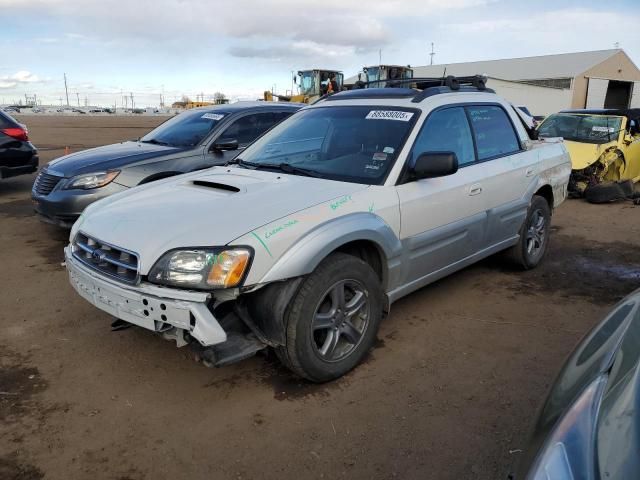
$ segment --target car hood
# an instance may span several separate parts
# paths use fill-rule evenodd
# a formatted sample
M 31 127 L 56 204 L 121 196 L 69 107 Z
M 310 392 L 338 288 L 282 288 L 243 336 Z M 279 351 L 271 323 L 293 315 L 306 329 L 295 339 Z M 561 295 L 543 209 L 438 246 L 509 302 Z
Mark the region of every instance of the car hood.
M 571 158 L 572 166 L 572 170 L 581 170 L 595 163 L 602 155 L 606 151 L 610 148 L 615 146 L 617 142 L 610 142 L 603 144 L 584 143 L 580 142 L 565 140 L 564 143 L 568 150 Z
M 166 251 L 176 248 L 203 246 L 222 246 L 255 229 L 290 214 L 336 198 L 367 188 L 366 185 L 232 167 L 215 167 L 210 169 L 159 181 L 108 197 L 89 206 L 73 228 L 72 235 L 78 230 L 100 240 L 138 253 L 140 258 L 140 274 L 147 274 L 152 265 Z
M 76 175 L 119 168 L 137 162 L 152 159 L 180 151 L 185 149 L 181 148 L 130 141 L 84 150 L 61 157 L 49 163 L 47 169 L 68 178 Z
M 640 290 L 634 295 L 627 298 L 620 310 L 631 320 L 616 352 L 600 407 L 597 431 L 597 446 L 598 466 L 600 470 L 600 478 L 636 478 L 640 469 L 640 458 L 638 454 L 640 447 L 640 369 L 640 353 L 638 346 L 640 339 Z
M 597 428 L 599 461 L 602 471 L 622 471 L 631 464 L 640 468 L 639 461 L 634 455 L 626 456 L 628 448 L 639 449 L 640 439 L 637 405 L 640 400 L 640 352 L 637 347 L 640 337 L 640 289 L 616 305 L 606 318 L 591 330 L 571 354 L 555 381 L 537 418 L 528 447 L 521 460 L 518 479 L 524 478 L 559 420 L 588 384 L 610 371 L 601 405 Z M 633 478 L 628 476 L 613 474 L 602 478 Z

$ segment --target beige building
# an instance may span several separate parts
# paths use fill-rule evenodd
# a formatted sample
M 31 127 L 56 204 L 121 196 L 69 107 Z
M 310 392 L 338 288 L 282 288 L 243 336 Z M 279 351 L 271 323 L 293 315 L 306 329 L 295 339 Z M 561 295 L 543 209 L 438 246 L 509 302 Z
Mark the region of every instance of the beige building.
M 569 108 L 615 108 L 640 107 L 640 71 L 627 54 L 621 49 L 606 50 L 495 60 L 413 67 L 415 77 L 439 77 L 443 75 L 466 76 L 477 74 L 483 74 L 489 77 L 487 85 L 512 103 L 528 107 L 533 115 L 545 115 Z

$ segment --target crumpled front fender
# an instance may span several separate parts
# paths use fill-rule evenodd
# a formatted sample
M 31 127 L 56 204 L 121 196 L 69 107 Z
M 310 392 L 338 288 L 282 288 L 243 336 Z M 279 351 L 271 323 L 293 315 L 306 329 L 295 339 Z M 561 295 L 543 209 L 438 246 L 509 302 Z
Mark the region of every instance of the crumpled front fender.
M 582 170 L 598 162 L 602 162 L 610 157 L 612 153 L 612 151 L 615 156 L 619 150 L 616 142 L 612 142 L 605 144 L 594 144 L 565 141 L 568 150 L 571 158 L 572 169 L 576 171 Z

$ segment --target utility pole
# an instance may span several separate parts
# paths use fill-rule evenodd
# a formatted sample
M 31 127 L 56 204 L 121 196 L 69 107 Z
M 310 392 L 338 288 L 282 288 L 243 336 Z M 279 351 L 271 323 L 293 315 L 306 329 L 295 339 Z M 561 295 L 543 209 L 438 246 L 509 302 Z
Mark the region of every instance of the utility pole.
M 79 93 L 77 92 L 76 91 L 77 101 L 77 106 L 80 107 Z
M 435 43 L 431 42 L 431 53 L 429 54 L 430 58 L 430 65 L 433 65 L 433 62 L 435 54 L 434 48 L 434 44 Z
M 381 67 L 382 63 L 382 49 L 379 49 L 379 64 Z
M 135 108 L 134 105 L 134 97 L 132 92 L 130 92 L 131 104 L 131 108 Z
M 69 101 L 68 90 L 66 73 L 64 73 L 64 79 L 66 98 L 66 105 L 69 106 Z

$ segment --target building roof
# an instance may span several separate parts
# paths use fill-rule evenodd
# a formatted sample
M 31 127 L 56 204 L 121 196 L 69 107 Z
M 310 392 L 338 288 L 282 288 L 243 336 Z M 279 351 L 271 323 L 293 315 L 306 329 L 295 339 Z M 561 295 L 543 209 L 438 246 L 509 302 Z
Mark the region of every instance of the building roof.
M 524 80 L 566 78 L 572 78 L 603 62 L 623 50 L 619 49 L 603 50 L 549 55 L 471 62 L 432 65 L 413 67 L 415 77 L 441 77 L 446 69 L 446 75 L 467 76 L 478 74 L 485 74 L 491 77 L 506 80 Z M 353 84 L 357 79 L 357 75 L 348 79 L 346 83 L 353 79 Z

